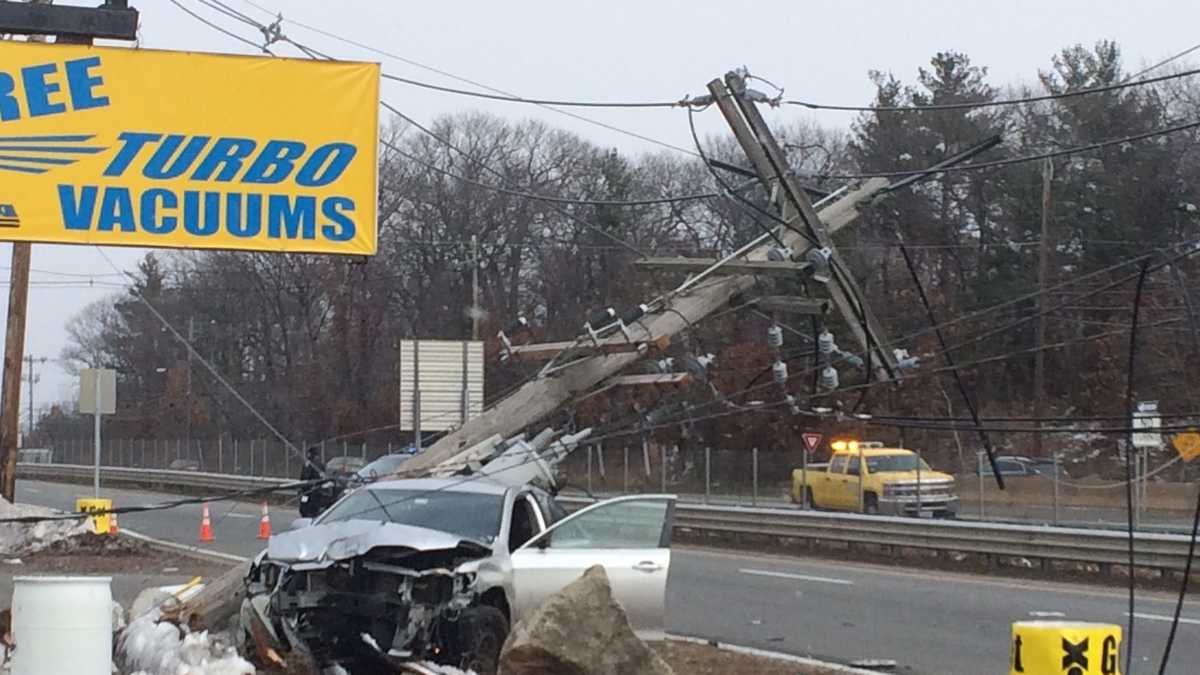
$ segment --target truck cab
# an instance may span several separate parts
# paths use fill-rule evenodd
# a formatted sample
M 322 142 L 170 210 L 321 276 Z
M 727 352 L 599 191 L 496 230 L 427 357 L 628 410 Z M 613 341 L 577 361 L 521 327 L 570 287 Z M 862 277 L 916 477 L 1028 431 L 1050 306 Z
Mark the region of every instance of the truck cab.
M 957 514 L 959 502 L 954 489 L 954 478 L 946 473 L 935 471 L 912 450 L 886 447 L 879 443 L 859 443 L 853 441 L 834 443 L 830 463 L 808 465 L 806 469 L 793 470 L 791 497 L 793 502 L 806 503 L 818 509 L 926 517 L 954 518 Z

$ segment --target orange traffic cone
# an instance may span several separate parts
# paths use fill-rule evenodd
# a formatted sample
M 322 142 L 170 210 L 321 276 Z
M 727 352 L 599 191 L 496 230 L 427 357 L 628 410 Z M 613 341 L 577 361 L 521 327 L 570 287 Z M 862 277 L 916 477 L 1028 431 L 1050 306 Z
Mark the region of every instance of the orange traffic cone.
M 118 519 L 117 513 L 109 513 L 110 522 L 109 520 L 109 535 L 115 536 L 119 534 Z
M 264 500 L 262 504 L 262 513 L 259 526 L 258 539 L 263 540 L 268 540 L 271 536 L 271 526 L 267 501 Z
M 214 541 L 214 536 L 210 518 L 209 507 L 207 503 L 203 503 L 202 518 L 200 529 L 199 538 L 200 542 L 207 543 Z

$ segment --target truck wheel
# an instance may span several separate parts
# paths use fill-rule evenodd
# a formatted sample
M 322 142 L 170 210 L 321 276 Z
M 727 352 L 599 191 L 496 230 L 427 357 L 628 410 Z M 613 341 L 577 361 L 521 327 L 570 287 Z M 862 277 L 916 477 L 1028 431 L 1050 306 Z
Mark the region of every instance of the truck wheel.
M 498 670 L 501 650 L 509 632 L 509 622 L 501 610 L 491 606 L 482 605 L 465 609 L 459 618 L 456 645 L 459 651 L 459 668 L 483 675 L 495 675 Z
M 872 515 L 878 514 L 879 510 L 877 496 L 873 493 L 866 493 L 864 497 L 864 513 Z

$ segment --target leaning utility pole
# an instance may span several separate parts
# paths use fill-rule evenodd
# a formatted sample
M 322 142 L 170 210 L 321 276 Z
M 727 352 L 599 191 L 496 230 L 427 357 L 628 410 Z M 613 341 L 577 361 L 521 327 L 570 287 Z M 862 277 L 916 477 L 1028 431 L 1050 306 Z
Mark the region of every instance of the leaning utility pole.
M 1036 327 L 1034 377 L 1034 397 L 1033 416 L 1038 417 L 1044 416 L 1045 398 L 1045 349 L 1046 318 L 1040 311 L 1046 303 L 1043 293 L 1049 281 L 1051 247 L 1053 243 L 1050 236 L 1051 198 L 1051 190 L 1054 166 L 1051 159 L 1047 158 L 1043 164 L 1043 177 L 1041 225 L 1041 234 L 1039 248 L 1038 286 L 1039 292 L 1036 302 L 1036 309 L 1038 316 Z M 1044 455 L 1043 442 L 1043 434 L 1037 431 L 1034 435 L 1034 453 L 1040 457 Z M 1039 421 L 1036 426 L 1042 426 Z
M 91 44 L 95 37 L 133 41 L 137 38 L 138 11 L 128 7 L 128 0 L 108 0 L 99 8 L 71 6 L 53 6 L 50 0 L 31 0 L 27 3 L 0 2 L 0 34 L 28 35 L 31 42 L 46 42 L 47 36 L 56 35 L 58 43 Z M 19 402 L 27 312 L 31 244 L 27 242 L 13 242 L 10 278 L 10 289 L 0 396 L 0 497 L 12 502 L 15 498 L 15 487 L 20 408 Z
M 606 348 L 629 344 L 642 345 L 658 344 L 685 330 L 727 304 L 736 295 L 750 290 L 756 284 L 756 276 L 739 274 L 704 281 L 665 298 L 662 308 L 627 326 L 629 338 L 621 334 L 600 340 L 591 355 L 584 355 L 563 367 L 527 383 L 496 405 L 431 445 L 429 449 L 407 461 L 404 468 L 406 474 L 425 471 L 449 459 L 463 450 L 494 435 L 506 438 L 546 416 L 643 358 L 639 350 L 606 351 Z M 889 185 L 885 179 L 871 179 L 820 211 L 820 216 L 830 234 L 854 221 L 859 215 L 858 208 L 867 204 Z M 765 243 L 744 251 L 742 256 L 749 261 L 767 261 L 770 245 Z M 799 235 L 783 229 L 779 234 L 781 239 L 799 246 L 803 241 Z M 582 339 L 570 344 L 583 345 Z
M 834 246 L 831 237 L 832 232 L 812 206 L 807 193 L 800 185 L 791 169 L 785 154 L 771 132 L 746 87 L 743 75 L 732 71 L 723 79 L 714 79 L 708 85 L 708 90 L 755 169 L 767 193 L 773 195 L 783 222 L 803 241 L 801 251 L 807 249 L 809 243 L 827 260 L 829 268 L 827 288 L 834 305 L 842 316 L 868 358 L 875 378 L 881 382 L 891 381 L 895 376 L 896 358 L 886 346 L 883 332 L 856 281 Z

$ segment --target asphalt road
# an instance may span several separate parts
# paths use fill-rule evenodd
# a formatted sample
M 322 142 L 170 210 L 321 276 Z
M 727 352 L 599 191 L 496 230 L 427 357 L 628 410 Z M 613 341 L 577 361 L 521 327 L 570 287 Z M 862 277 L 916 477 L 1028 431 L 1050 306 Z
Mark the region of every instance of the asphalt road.
M 900 667 L 895 672 L 928 675 L 969 675 L 1006 672 L 1012 621 L 1042 618 L 1125 623 L 1126 599 L 1121 589 L 981 576 L 876 565 L 753 554 L 722 553 L 681 548 L 674 553 L 668 593 L 668 631 L 844 663 L 863 658 L 895 659 Z M 1134 673 L 1155 673 L 1175 603 L 1169 594 L 1138 592 Z M 248 557 L 263 547 L 256 537 L 260 511 L 258 505 L 220 503 L 211 509 L 217 541 L 207 547 Z M 121 525 L 150 536 L 196 545 L 201 509 L 190 506 L 172 510 L 122 517 Z M 1185 607 L 1168 674 L 1192 675 L 1200 662 L 1200 603 L 1191 601 Z M 18 500 L 70 509 L 76 495 L 88 492 L 83 486 L 20 481 Z M 121 506 L 169 500 L 170 495 L 124 490 L 105 491 Z M 278 531 L 296 517 L 295 511 L 272 508 L 272 519 Z

